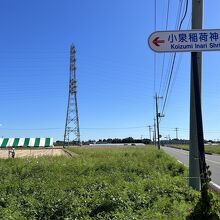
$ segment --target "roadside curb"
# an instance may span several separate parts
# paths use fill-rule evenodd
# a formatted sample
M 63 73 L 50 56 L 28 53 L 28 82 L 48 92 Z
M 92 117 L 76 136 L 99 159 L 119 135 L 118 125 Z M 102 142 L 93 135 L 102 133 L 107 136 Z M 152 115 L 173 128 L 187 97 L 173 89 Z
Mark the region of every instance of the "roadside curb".
M 210 187 L 216 192 L 220 194 L 220 186 L 215 183 L 211 181 L 209 184 Z
M 220 194 L 220 186 L 217 184 L 211 181 L 210 183 L 209 181 L 209 187 L 213 189 L 216 193 Z M 186 167 L 180 160 L 176 160 L 181 164 L 182 164 Z

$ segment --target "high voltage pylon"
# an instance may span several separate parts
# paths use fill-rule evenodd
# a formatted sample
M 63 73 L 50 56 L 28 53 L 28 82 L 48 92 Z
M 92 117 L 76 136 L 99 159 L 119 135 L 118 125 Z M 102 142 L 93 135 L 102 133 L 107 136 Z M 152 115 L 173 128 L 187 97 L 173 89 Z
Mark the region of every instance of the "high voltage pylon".
M 69 146 L 71 141 L 75 144 L 80 145 L 80 139 L 79 120 L 78 114 L 77 95 L 77 90 L 76 71 L 76 51 L 74 45 L 71 45 L 70 50 L 70 69 L 69 88 L 69 93 L 67 111 L 65 128 L 64 139 L 64 146 Z

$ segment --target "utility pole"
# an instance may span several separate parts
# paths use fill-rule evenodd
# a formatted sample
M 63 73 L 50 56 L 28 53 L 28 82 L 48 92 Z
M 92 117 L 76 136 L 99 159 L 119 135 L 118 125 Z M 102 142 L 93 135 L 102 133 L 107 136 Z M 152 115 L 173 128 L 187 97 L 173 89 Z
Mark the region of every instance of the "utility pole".
M 156 116 L 157 130 L 157 146 L 159 151 L 160 149 L 160 137 L 159 122 L 159 118 L 162 117 L 163 117 L 158 111 L 158 99 L 160 99 L 161 98 L 162 100 L 162 97 L 158 97 L 156 93 L 155 100 L 156 98 Z
M 156 119 L 154 117 L 154 134 L 153 135 L 154 145 L 156 148 Z
M 149 127 L 149 138 L 151 142 L 151 132 L 152 128 L 149 124 L 148 129 Z
M 202 64 L 202 52 L 191 52 L 191 72 L 190 95 L 190 142 L 189 165 L 189 185 L 193 188 L 197 190 L 202 190 L 202 198 L 204 195 L 204 189 L 203 191 L 204 182 L 207 178 L 207 174 L 204 149 L 203 125 L 202 121 L 201 98 L 201 86 Z M 192 29 L 203 29 L 203 0 L 192 0 Z
M 77 94 L 77 90 L 76 71 L 76 60 L 75 56 L 76 52 L 74 45 L 71 45 L 70 50 L 70 69 L 69 88 L 69 93 L 67 111 L 65 128 L 64 139 L 64 148 L 66 144 L 68 147 L 71 141 L 72 142 L 76 143 L 74 144 L 80 145 L 80 139 L 79 120 L 78 113 Z
M 170 141 L 171 139 L 170 134 L 168 134 L 169 143 L 170 145 Z
M 176 134 L 176 139 L 178 139 L 178 132 L 179 128 L 175 128 Z

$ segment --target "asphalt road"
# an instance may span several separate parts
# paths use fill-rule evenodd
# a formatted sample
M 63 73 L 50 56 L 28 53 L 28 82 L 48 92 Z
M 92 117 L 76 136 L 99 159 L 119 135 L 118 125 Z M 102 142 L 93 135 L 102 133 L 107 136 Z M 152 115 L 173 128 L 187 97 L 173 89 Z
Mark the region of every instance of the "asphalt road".
M 220 155 L 207 155 L 206 153 L 206 162 L 210 167 L 211 172 L 212 172 L 211 178 L 214 183 L 220 186 Z M 186 166 L 188 167 L 189 165 L 189 152 L 184 150 L 167 147 L 162 147 L 163 150 L 168 154 L 174 157 L 181 162 Z

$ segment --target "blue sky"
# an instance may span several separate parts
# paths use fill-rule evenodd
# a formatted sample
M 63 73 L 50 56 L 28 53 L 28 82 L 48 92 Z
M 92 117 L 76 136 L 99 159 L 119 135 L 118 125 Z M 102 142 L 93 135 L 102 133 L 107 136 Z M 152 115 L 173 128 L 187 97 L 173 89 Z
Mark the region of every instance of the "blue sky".
M 69 65 L 69 48 L 71 43 L 75 44 L 77 51 L 77 70 L 79 115 L 82 140 L 112 137 L 126 137 L 131 136 L 135 138 L 148 137 L 148 125 L 152 125 L 154 114 L 154 92 L 159 90 L 162 68 L 163 55 L 157 55 L 155 86 L 154 91 L 154 53 L 148 48 L 147 38 L 154 29 L 154 1 L 140 0 L 92 0 L 39 1 L 21 0 L 0 0 L 0 26 L 1 30 L 0 41 L 0 125 L 0 136 L 9 137 L 44 137 L 49 136 L 58 139 L 63 139 L 68 93 Z M 175 67 L 171 90 L 165 111 L 165 116 L 161 123 L 161 132 L 163 136 L 170 135 L 175 138 L 175 126 L 180 129 L 179 138 L 188 138 L 189 116 L 189 58 L 189 53 L 177 54 L 177 60 L 180 64 L 179 68 Z M 220 77 L 218 73 L 220 56 L 219 52 L 206 52 L 203 57 L 203 109 L 205 138 L 220 138 L 219 102 L 220 98 L 219 91 Z M 218 11 L 220 4 L 218 0 L 205 1 L 204 14 L 204 28 L 219 28 L 220 15 Z M 165 30 L 167 0 L 157 0 L 157 30 Z M 179 1 L 171 0 L 168 29 L 175 29 Z M 183 30 L 188 27 L 191 10 L 191 0 L 189 6 L 187 17 L 183 25 Z M 165 57 L 165 70 L 167 69 L 169 53 Z M 164 85 L 162 80 L 162 91 Z

